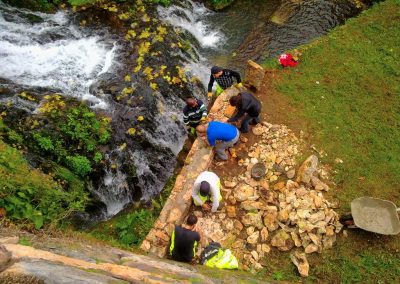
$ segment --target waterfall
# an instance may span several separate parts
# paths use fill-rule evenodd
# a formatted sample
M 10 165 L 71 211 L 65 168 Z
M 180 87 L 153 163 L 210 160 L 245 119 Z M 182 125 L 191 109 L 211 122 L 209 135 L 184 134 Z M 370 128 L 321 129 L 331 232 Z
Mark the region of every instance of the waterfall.
M 108 104 L 102 99 L 96 97 L 89 93 L 89 87 L 98 76 L 108 71 L 112 63 L 117 47 L 113 40 L 95 35 L 86 35 L 82 28 L 71 23 L 68 13 L 60 11 L 55 14 L 47 14 L 9 7 L 0 2 L 0 65 L 0 77 L 7 79 L 19 84 L 31 87 L 43 87 L 88 101 L 95 107 L 106 108 Z

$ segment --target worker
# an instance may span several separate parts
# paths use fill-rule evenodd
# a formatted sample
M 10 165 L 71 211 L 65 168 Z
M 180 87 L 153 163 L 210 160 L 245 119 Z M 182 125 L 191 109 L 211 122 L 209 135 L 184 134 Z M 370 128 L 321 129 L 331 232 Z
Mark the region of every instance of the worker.
M 189 215 L 184 225 L 180 226 L 176 225 L 171 237 L 170 254 L 173 259 L 177 261 L 191 263 L 196 253 L 197 244 L 200 240 L 200 235 L 197 229 L 196 225 L 198 220 L 195 215 Z
M 193 98 L 189 98 L 187 99 L 186 100 L 186 105 L 183 110 L 183 120 L 186 126 L 190 127 L 191 128 L 196 128 L 200 123 L 201 122 L 206 120 L 207 114 L 207 110 L 203 102 L 200 100 Z
M 212 121 L 207 124 L 197 126 L 196 130 L 199 136 L 209 145 L 215 148 L 217 159 L 224 161 L 228 160 L 228 157 L 225 151 L 227 149 L 234 146 L 237 142 L 239 138 L 240 134 L 239 130 L 235 126 L 229 125 L 231 124 L 216 121 Z
M 213 66 L 211 69 L 211 73 L 208 85 L 208 98 L 210 102 L 209 106 L 210 105 L 212 105 L 218 95 L 224 90 L 230 87 L 234 84 L 234 80 L 236 80 L 238 88 L 242 87 L 241 78 L 239 73 L 235 71 L 229 69 L 225 69 L 218 66 Z M 217 82 L 217 88 L 215 93 L 214 97 L 212 93 L 212 88 L 215 81 Z
M 233 117 L 228 120 L 228 122 L 235 122 L 244 116 L 242 120 L 241 125 L 239 129 L 242 133 L 248 133 L 248 127 L 249 123 L 255 126 L 259 121 L 259 115 L 261 111 L 261 104 L 259 100 L 255 96 L 250 93 L 246 92 L 242 92 L 235 96 L 231 97 L 229 101 L 231 106 L 235 106 L 237 111 Z
M 195 206 L 201 206 L 205 211 L 211 210 L 211 212 L 216 212 L 220 206 L 222 198 L 220 191 L 221 184 L 220 179 L 215 173 L 207 171 L 203 171 L 205 172 L 200 173 L 196 179 L 194 183 L 192 196 Z M 209 203 L 213 203 L 211 207 Z

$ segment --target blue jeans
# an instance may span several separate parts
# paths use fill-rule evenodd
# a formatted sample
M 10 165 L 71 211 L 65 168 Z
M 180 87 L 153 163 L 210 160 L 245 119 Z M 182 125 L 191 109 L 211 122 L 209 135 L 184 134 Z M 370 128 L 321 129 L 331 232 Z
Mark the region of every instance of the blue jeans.
M 259 116 L 255 117 L 250 116 L 246 113 L 245 117 L 242 119 L 241 126 L 239 130 L 243 133 L 247 133 L 248 132 L 248 128 L 250 121 L 252 124 L 256 124 L 260 122 Z

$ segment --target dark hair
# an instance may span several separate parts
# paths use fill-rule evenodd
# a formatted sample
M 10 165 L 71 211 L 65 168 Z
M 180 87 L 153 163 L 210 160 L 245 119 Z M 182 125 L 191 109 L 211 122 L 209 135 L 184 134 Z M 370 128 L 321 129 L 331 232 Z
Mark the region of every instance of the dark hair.
M 194 106 L 192 105 L 196 104 L 197 100 L 194 98 L 187 98 L 186 100 L 186 104 L 189 106 Z
M 186 220 L 187 225 L 191 226 L 196 224 L 198 220 L 196 216 L 191 214 L 191 215 L 188 216 L 187 221 Z
M 221 67 L 217 66 L 213 66 L 211 69 L 211 74 L 216 74 L 223 70 Z
M 200 193 L 202 196 L 206 196 L 209 195 L 210 191 L 210 184 L 206 181 L 202 181 L 200 185 Z
M 229 99 L 229 102 L 231 106 L 241 106 L 242 101 L 241 100 L 241 93 L 237 94 L 239 95 L 234 96 Z

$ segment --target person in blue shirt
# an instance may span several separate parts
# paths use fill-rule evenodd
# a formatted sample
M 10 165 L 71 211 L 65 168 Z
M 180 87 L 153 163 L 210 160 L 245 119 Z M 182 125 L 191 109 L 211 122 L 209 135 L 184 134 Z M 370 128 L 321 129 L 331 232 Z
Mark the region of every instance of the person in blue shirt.
M 237 142 L 239 138 L 240 133 L 238 129 L 234 126 L 227 123 L 220 122 L 216 121 L 211 121 L 210 123 L 202 125 L 197 126 L 196 130 L 199 136 L 202 137 L 207 144 L 213 147 L 215 146 L 215 151 L 218 159 L 226 161 L 228 157 L 225 151 L 227 149 L 234 146 Z

